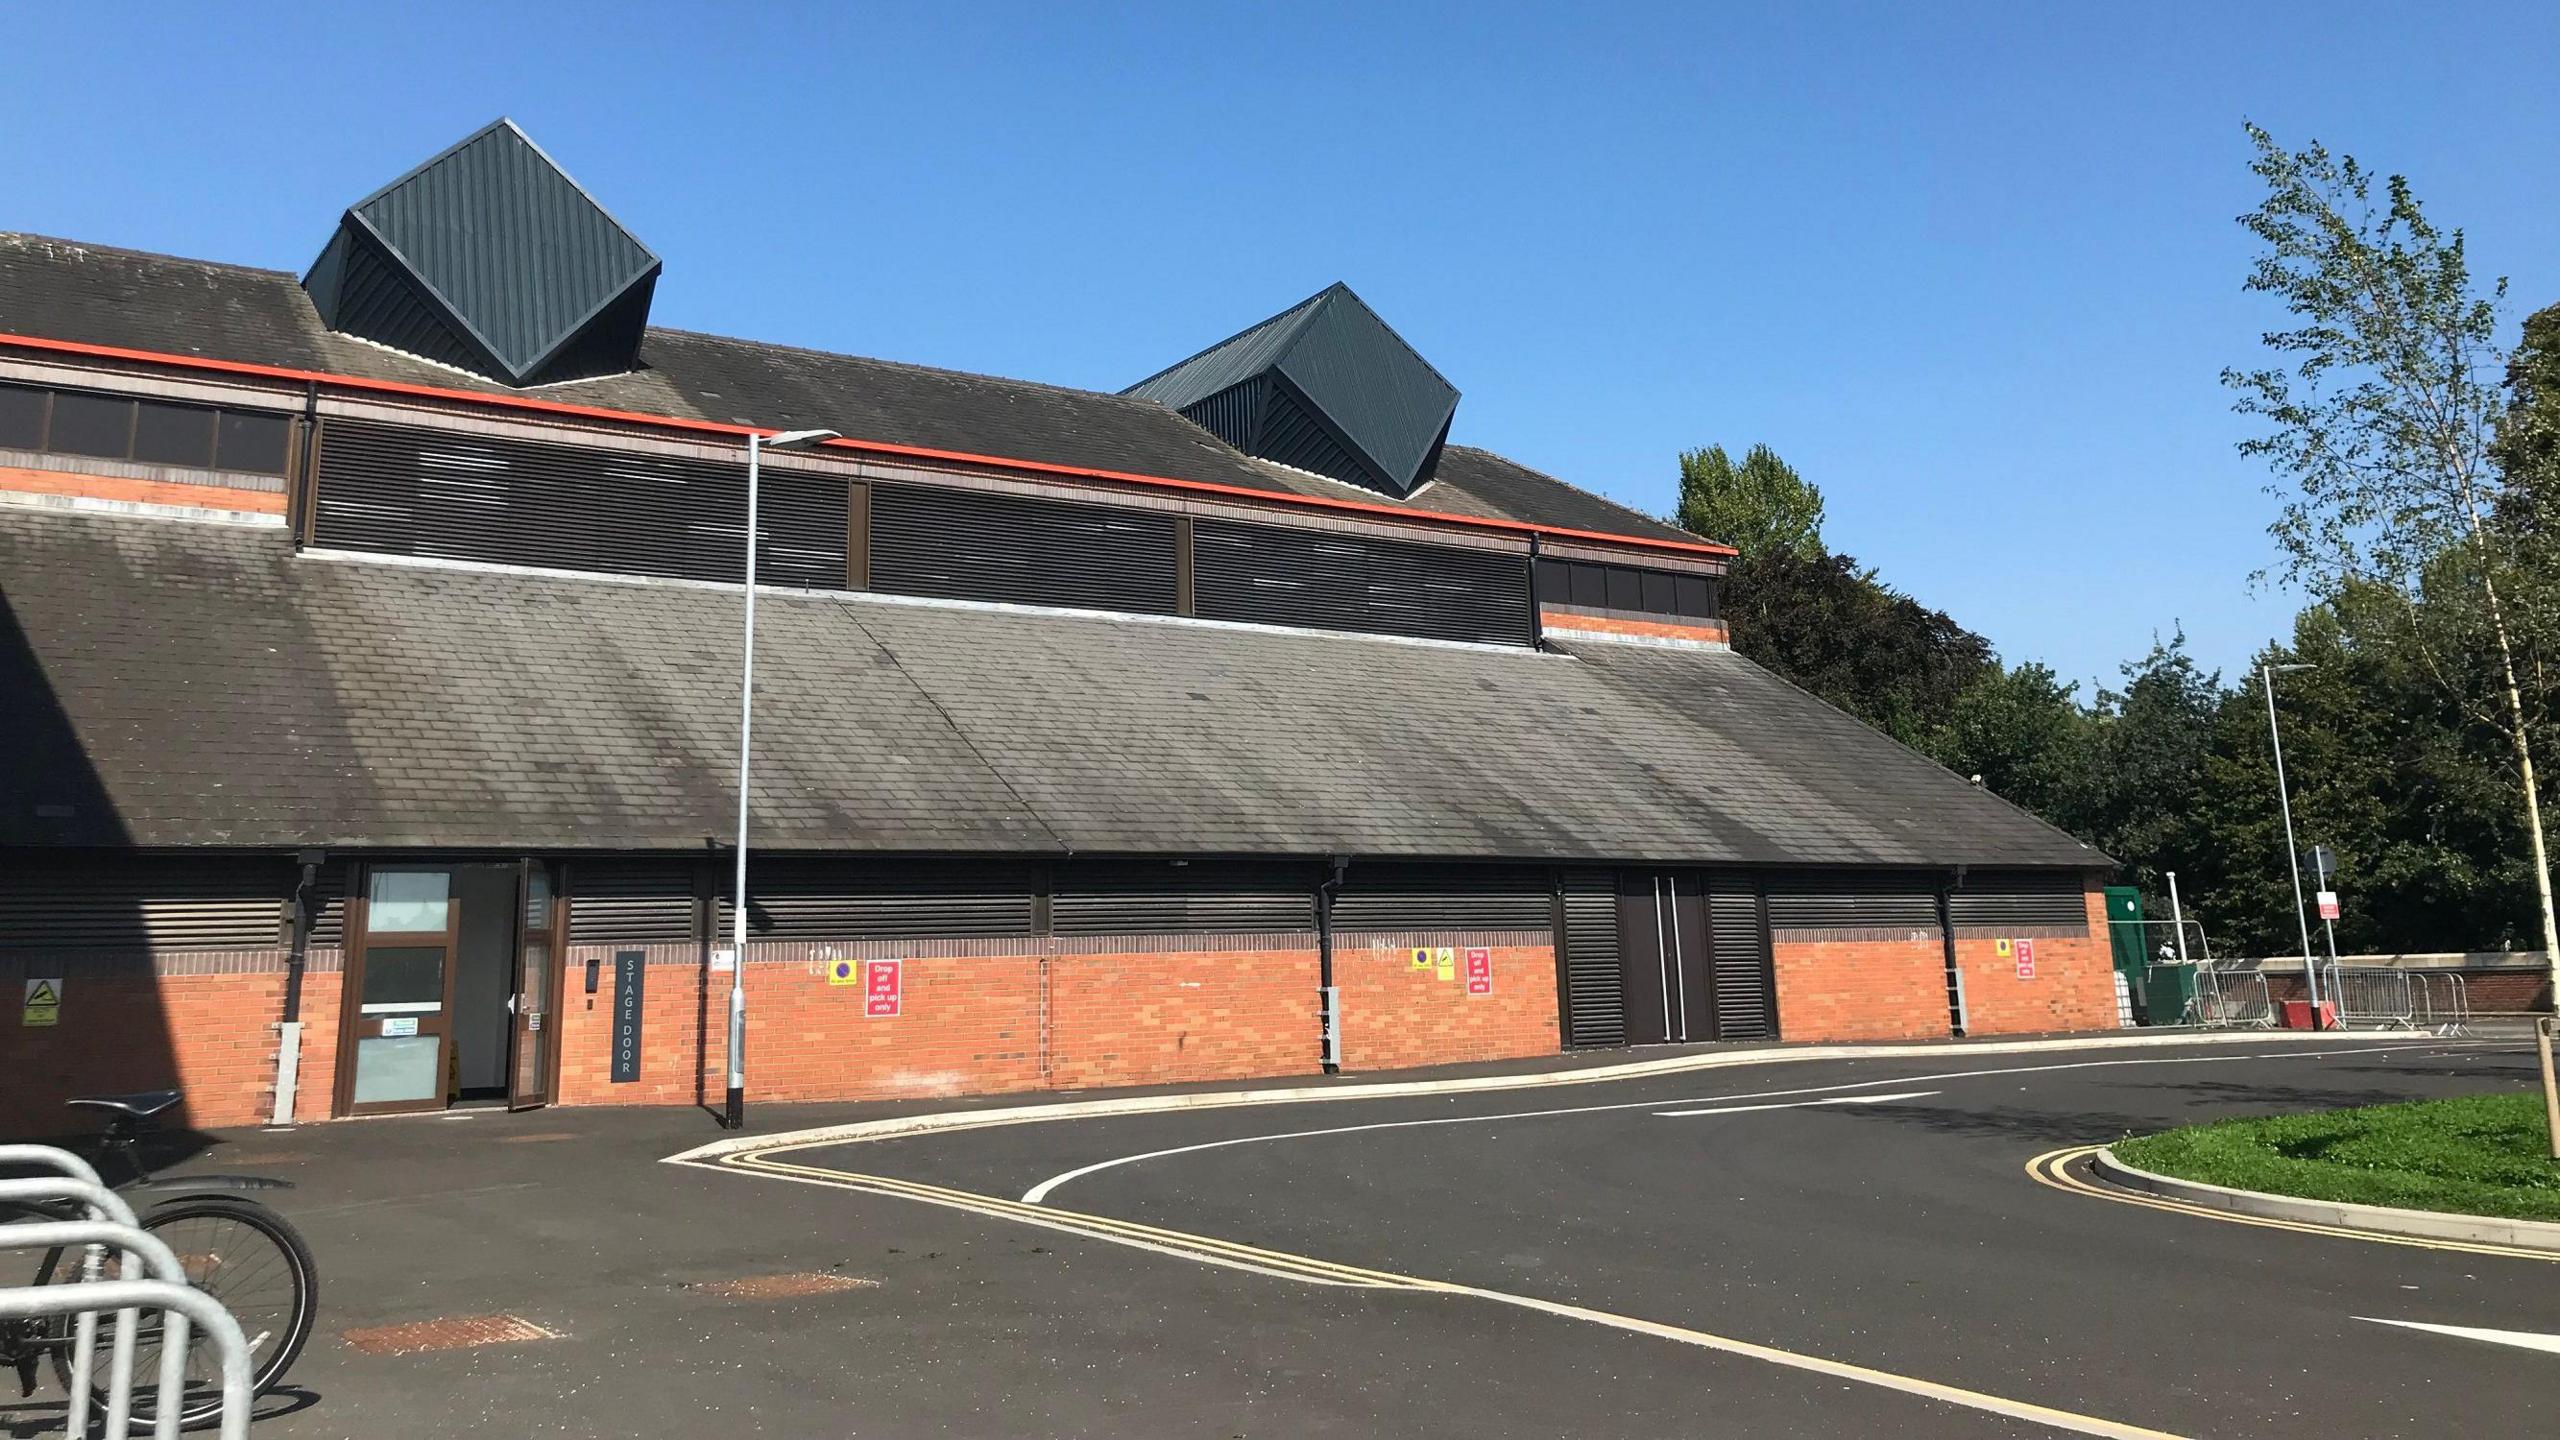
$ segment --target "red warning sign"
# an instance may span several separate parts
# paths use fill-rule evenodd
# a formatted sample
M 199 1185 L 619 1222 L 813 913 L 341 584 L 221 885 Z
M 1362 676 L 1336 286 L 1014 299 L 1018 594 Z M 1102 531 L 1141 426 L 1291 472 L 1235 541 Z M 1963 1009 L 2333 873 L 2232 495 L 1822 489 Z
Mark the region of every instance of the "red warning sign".
M 2017 977 L 2021 979 L 2035 979 L 2035 951 L 2033 938 L 2020 936 L 2013 942 Z
M 864 968 L 865 1011 L 867 1018 L 886 1018 L 899 1016 L 902 1009 L 902 961 L 894 959 L 866 961 Z
M 1486 995 L 1492 993 L 1492 957 L 1489 947 L 1469 947 L 1464 954 L 1466 981 L 1466 992 L 1470 995 Z

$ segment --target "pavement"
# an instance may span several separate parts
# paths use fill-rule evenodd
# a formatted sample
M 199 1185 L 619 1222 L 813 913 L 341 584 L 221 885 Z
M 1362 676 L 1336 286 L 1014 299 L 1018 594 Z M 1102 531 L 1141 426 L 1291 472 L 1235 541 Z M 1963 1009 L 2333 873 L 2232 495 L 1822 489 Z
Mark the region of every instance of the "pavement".
M 790 1144 L 784 1133 L 947 1105 L 756 1107 L 769 1146 L 712 1163 L 663 1163 L 717 1136 L 697 1109 L 482 1112 L 226 1134 L 182 1168 L 275 1174 L 299 1185 L 281 1201 L 310 1239 L 323 1273 L 321 1332 L 256 1427 L 258 1436 L 1291 1436 L 1982 1435 L 2400 1436 L 2551 1434 L 2560 1423 L 2560 1355 L 2409 1324 L 2560 1337 L 2560 1265 L 2492 1250 L 2381 1243 L 2199 1216 L 2043 1183 L 2028 1167 L 2054 1152 L 2202 1119 L 2531 1086 L 2532 1055 L 2511 1041 L 2382 1036 L 2312 1042 L 2273 1036 L 2232 1044 L 2006 1054 L 1953 1044 L 1868 1060 L 1815 1059 L 1529 1088 L 990 1125 L 860 1143 Z M 344 1337 L 424 1320 L 513 1315 L 538 1338 L 473 1348 L 375 1354 Z M 0 1411 L 0 1437 L 58 1433 L 59 1407 L 47 1397 Z

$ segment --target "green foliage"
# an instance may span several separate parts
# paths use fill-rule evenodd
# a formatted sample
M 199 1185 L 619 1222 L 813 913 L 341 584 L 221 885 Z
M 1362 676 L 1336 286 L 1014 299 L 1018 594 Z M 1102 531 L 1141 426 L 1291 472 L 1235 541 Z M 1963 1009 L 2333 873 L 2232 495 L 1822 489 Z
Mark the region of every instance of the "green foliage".
M 2223 1122 L 2121 1142 L 2113 1150 L 2126 1163 L 2152 1172 L 2222 1186 L 2323 1200 L 2535 1220 L 2560 1220 L 2560 1163 L 2549 1159 L 2549 1140 L 2539 1094 L 2522 1092 Z
M 1755 444 L 1738 466 L 1721 445 L 1683 452 L 1679 457 L 1680 481 L 1675 523 L 1693 533 L 1734 546 L 1747 558 L 1785 552 L 1811 559 L 1824 553 L 1821 529 L 1826 512 L 1821 492 L 1767 446 Z
M 1724 612 L 1736 650 L 1907 744 L 1923 745 L 1951 711 L 1956 698 L 1997 667 L 1986 639 L 1883 584 L 1849 557 L 1783 548 L 1745 554 L 1734 561 Z

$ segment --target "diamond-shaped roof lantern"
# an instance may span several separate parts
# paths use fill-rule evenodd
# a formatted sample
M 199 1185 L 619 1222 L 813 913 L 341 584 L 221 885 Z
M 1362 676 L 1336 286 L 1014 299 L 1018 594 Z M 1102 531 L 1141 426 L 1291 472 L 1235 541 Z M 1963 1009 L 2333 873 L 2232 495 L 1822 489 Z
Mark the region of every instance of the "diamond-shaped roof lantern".
M 518 387 L 633 369 L 661 262 L 511 121 L 500 118 L 346 210 L 332 239 L 302 283 L 329 327 Z
M 1430 480 L 1446 440 L 1460 393 L 1345 285 L 1339 284 L 1127 389 L 1126 394 L 1160 401 L 1245 452 L 1402 498 Z

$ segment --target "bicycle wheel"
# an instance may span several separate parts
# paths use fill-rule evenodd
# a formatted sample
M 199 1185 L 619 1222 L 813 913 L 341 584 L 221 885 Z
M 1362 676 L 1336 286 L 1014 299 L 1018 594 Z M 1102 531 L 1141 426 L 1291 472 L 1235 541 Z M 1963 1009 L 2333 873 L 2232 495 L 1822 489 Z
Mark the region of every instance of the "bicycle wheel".
M 140 1223 L 173 1250 L 192 1284 L 231 1312 L 250 1344 L 253 1393 L 263 1393 L 279 1382 L 310 1336 L 316 1314 L 317 1271 L 305 1242 L 282 1216 L 255 1201 L 221 1194 L 175 1198 L 144 1213 Z M 192 1425 L 214 1417 L 220 1409 L 219 1357 L 201 1333 L 189 1333 L 183 1424 Z M 146 1311 L 136 1338 L 132 1413 L 138 1422 L 155 1418 L 162 1331 L 160 1315 Z M 57 1349 L 54 1364 L 64 1384 L 69 1384 L 70 1354 Z

